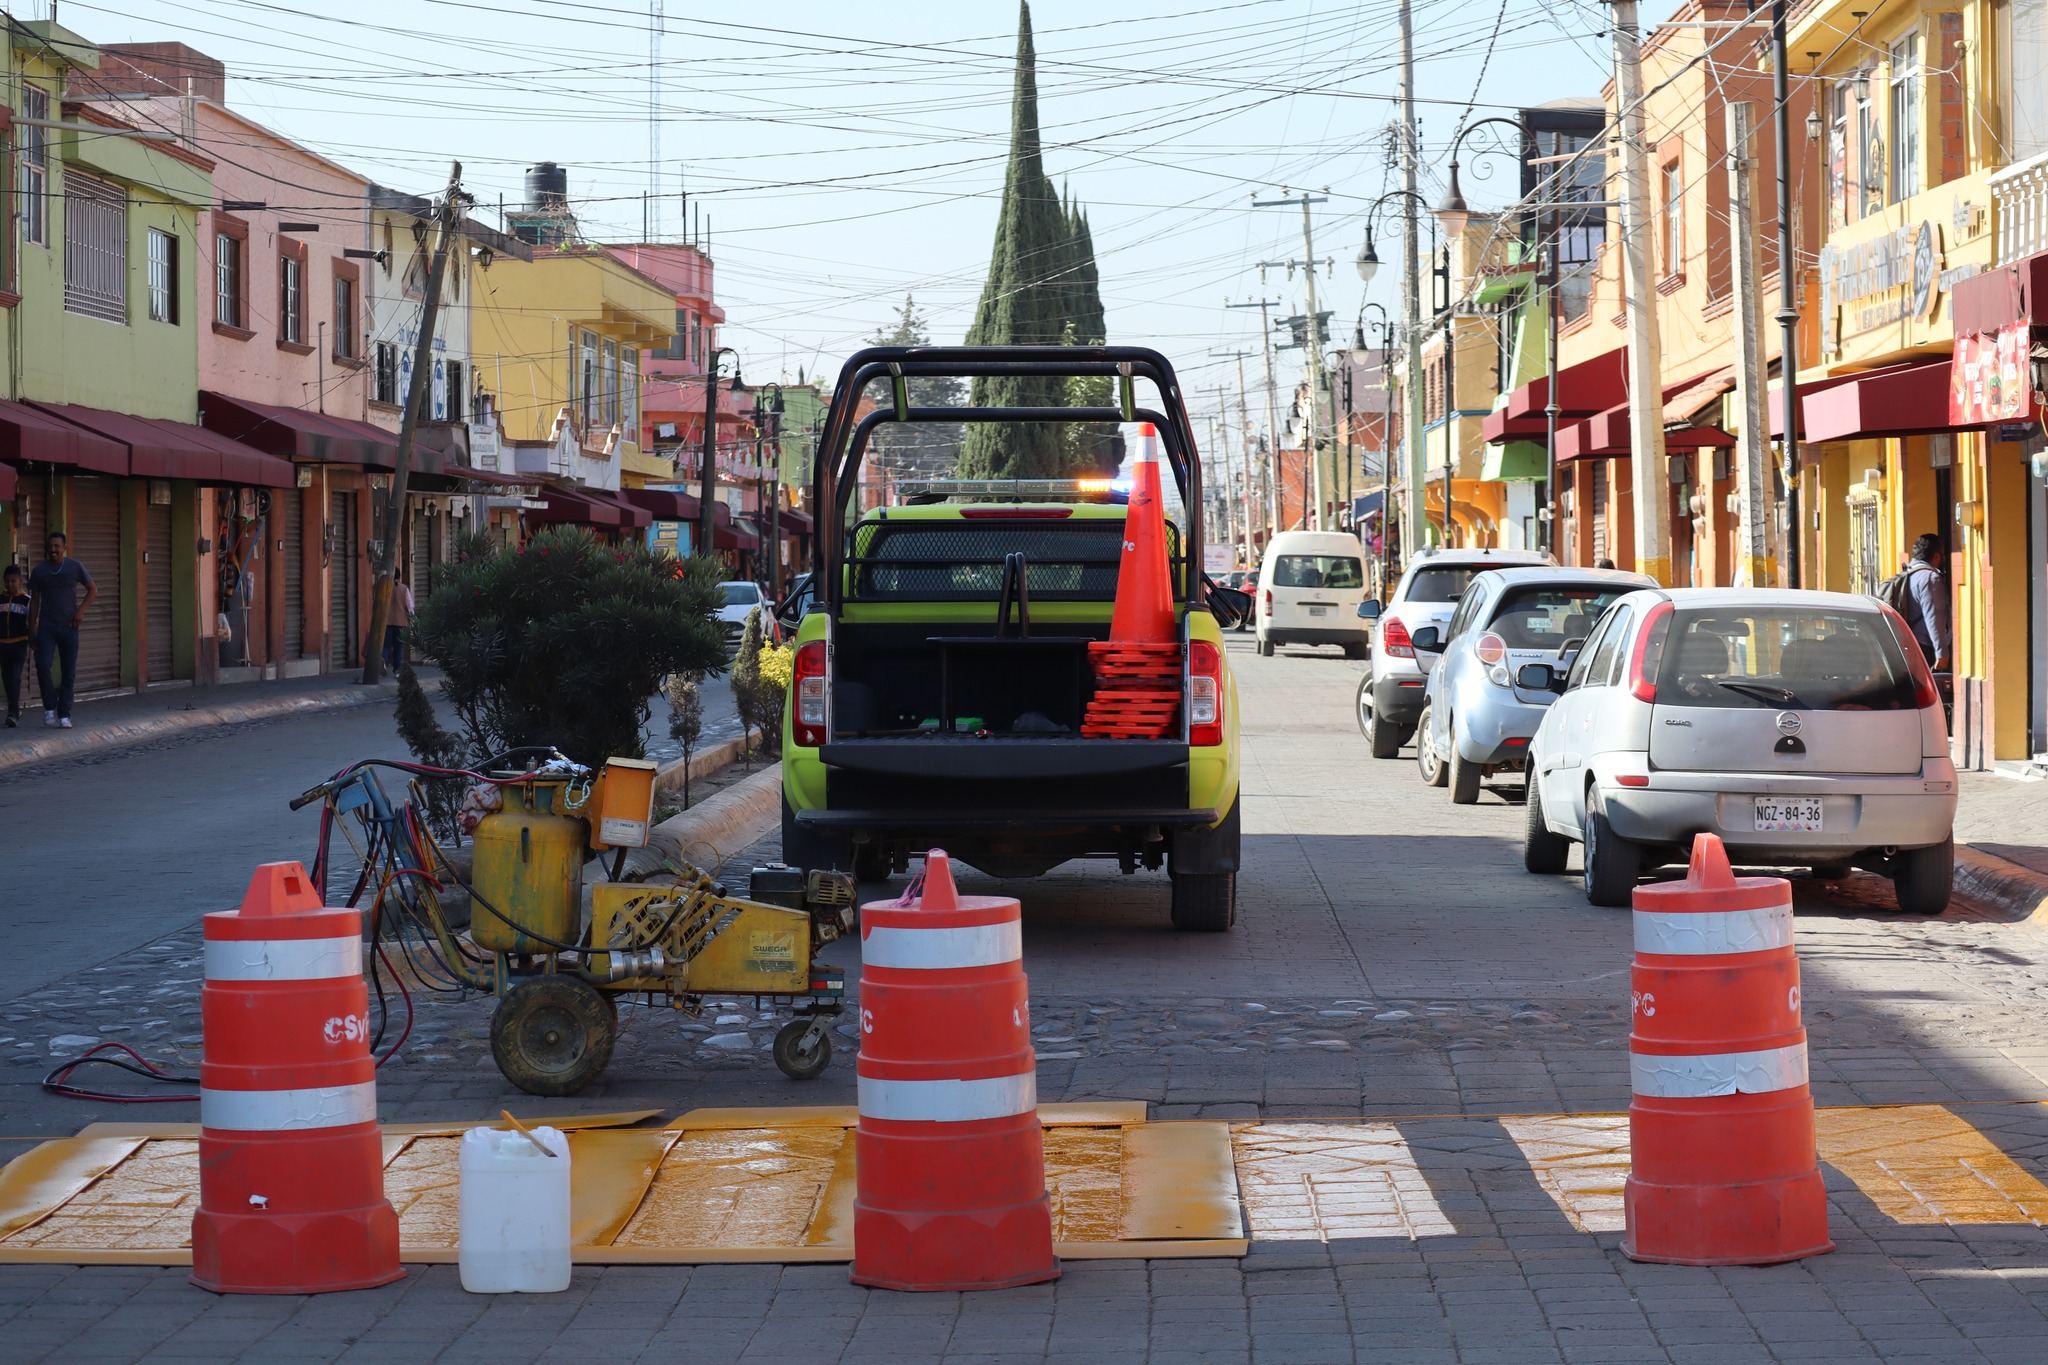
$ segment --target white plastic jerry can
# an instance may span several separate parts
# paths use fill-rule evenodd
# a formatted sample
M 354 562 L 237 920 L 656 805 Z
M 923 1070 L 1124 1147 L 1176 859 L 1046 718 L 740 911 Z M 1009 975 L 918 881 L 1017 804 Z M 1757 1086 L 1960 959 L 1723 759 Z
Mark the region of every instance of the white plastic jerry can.
M 459 1268 L 462 1288 L 470 1293 L 559 1292 L 570 1287 L 571 1164 L 566 1134 L 552 1127 L 534 1127 L 531 1138 L 519 1131 L 478 1127 L 467 1131 L 461 1142 L 459 1168 Z

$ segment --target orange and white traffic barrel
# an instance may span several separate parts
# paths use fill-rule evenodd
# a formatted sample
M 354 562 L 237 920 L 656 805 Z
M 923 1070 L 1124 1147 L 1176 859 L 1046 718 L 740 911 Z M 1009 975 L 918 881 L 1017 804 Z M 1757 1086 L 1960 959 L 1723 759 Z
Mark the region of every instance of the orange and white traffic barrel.
M 902 1290 L 967 1290 L 1011 1287 L 1057 1278 L 1030 1036 L 1026 977 L 1022 969 L 1020 905 L 1014 898 L 958 896 L 945 852 L 933 849 L 926 857 L 921 901 L 871 903 L 862 907 L 861 1049 L 857 1060 L 858 1117 L 853 1282 Z
M 1625 1189 L 1624 1253 L 1637 1260 L 1690 1265 L 1773 1264 L 1831 1251 L 1827 1202 L 1818 1165 L 1789 882 L 1776 877 L 1734 877 L 1719 837 L 1699 834 L 1685 880 L 1637 888 L 1633 899 L 1631 1171 Z
M 385 1195 L 359 911 L 325 907 L 299 863 L 260 865 L 239 909 L 204 916 L 203 1059 L 201 1071 L 200 1206 L 193 1221 L 193 1283 L 217 1292 L 298 1294 L 373 1287 L 400 1278 L 398 1220 Z

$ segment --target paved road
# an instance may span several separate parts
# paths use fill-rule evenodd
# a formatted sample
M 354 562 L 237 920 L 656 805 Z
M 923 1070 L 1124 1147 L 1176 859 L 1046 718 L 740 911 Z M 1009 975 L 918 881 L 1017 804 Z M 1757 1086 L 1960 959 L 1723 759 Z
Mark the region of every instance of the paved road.
M 367 706 L 202 731 L 0 775 L 0 899 L 13 948 L 0 956 L 0 999 L 11 998 L 105 961 L 239 900 L 255 864 L 289 858 L 311 860 L 317 836 L 318 807 L 292 814 L 288 801 L 358 757 L 408 757 L 385 706 Z M 706 686 L 706 743 L 738 733 L 727 682 L 719 677 Z M 680 750 L 667 737 L 665 708 L 658 701 L 649 728 L 650 755 L 665 758 Z
M 1830 1106 L 1912 1105 L 1973 1135 L 1977 1166 L 1918 1167 L 1895 1152 L 1826 1168 L 1837 1253 L 1794 1266 L 1719 1271 L 1637 1265 L 1620 1256 L 1615 1232 L 1568 1222 L 1497 1115 L 1617 1111 L 1626 1106 L 1628 915 L 1587 906 L 1570 878 L 1532 878 L 1519 869 L 1520 806 L 1497 792 L 1464 810 L 1417 782 L 1412 763 L 1370 761 L 1349 719 L 1356 668 L 1326 651 L 1259 660 L 1233 640 L 1246 714 L 1245 862 L 1239 929 L 1228 936 L 1179 936 L 1167 929 L 1165 881 L 1088 865 L 1022 884 L 967 877 L 966 888 L 1021 896 L 1042 1098 L 1147 1100 L 1155 1117 L 1391 1119 L 1448 1230 L 1435 1236 L 1256 1242 L 1243 1262 L 1074 1263 L 1057 1285 L 1001 1294 L 901 1296 L 850 1289 L 838 1267 L 583 1268 L 568 1295 L 513 1301 L 466 1298 L 445 1266 L 376 1292 L 303 1300 L 211 1300 L 170 1270 L 25 1268 L 0 1269 L 0 1321 L 20 1358 L 323 1360 L 967 1361 L 1194 1362 L 1907 1359 L 2040 1361 L 2048 1328 L 2048 1104 L 2048 937 L 1961 903 L 1938 920 L 1902 919 L 1874 878 L 1797 890 L 1816 1099 Z M 732 1006 L 697 1024 L 632 1010 L 610 1074 L 576 1101 L 538 1104 L 505 1086 L 487 1055 L 488 1003 L 426 1000 L 405 1057 L 379 1075 L 387 1119 L 483 1116 L 510 1102 L 529 1112 L 851 1100 L 849 1058 L 808 1086 L 783 1080 L 763 1052 L 774 1021 Z M 181 1066 L 192 1064 L 195 941 L 188 932 L 58 979 L 0 1010 L 0 1135 L 64 1131 L 120 1112 L 39 1097 L 32 1086 L 57 1032 L 127 1037 Z M 2031 1191 L 1975 1220 L 1910 1191 L 2002 1163 Z M 774 851 L 772 840 L 735 858 L 730 872 Z M 161 857 L 188 857 L 172 839 L 151 839 Z M 190 912 L 159 898 L 161 922 Z

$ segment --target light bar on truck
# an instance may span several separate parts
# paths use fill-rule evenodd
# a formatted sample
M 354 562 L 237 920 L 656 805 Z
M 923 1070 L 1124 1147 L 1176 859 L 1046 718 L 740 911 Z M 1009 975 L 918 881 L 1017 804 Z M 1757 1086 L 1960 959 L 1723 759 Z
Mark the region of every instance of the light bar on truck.
M 984 479 L 942 479 L 900 480 L 895 487 L 902 500 L 989 499 L 1020 502 L 1079 500 L 1114 502 L 1128 497 L 1129 483 L 1107 478 L 1061 479 Z

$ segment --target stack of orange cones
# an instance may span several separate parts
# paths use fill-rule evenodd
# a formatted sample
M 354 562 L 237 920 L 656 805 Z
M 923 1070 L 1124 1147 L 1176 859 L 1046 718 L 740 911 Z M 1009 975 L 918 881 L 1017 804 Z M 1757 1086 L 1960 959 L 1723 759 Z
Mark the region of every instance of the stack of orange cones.
M 1148 423 L 1141 429 L 1128 505 L 1109 640 L 1090 643 L 1090 657 L 1098 688 L 1083 717 L 1082 736 L 1108 738 L 1161 738 L 1171 733 L 1177 721 L 1182 689 L 1180 646 L 1173 607 L 1155 429 Z

